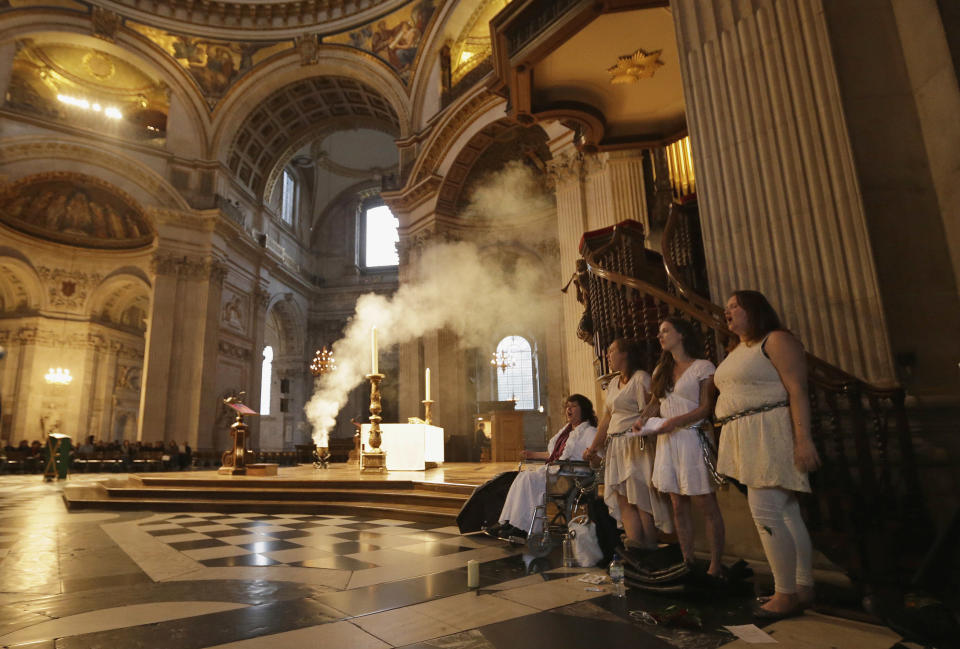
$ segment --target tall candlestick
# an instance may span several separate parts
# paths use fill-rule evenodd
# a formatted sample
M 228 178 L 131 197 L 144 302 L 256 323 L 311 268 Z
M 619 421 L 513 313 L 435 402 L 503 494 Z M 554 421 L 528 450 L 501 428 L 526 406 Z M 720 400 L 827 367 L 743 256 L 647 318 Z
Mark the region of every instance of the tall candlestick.
M 374 325 L 371 330 L 371 374 L 378 374 L 378 359 L 377 336 L 377 329 Z
M 430 368 L 426 368 L 425 375 L 425 400 L 430 400 Z

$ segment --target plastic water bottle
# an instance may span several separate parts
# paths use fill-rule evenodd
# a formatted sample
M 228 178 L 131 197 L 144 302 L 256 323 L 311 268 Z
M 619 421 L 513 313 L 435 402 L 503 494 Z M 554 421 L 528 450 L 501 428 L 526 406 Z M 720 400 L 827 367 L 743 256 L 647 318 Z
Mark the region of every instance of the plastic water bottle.
M 615 552 L 612 562 L 609 566 L 609 574 L 613 589 L 614 596 L 620 598 L 625 597 L 624 570 L 624 563 Z

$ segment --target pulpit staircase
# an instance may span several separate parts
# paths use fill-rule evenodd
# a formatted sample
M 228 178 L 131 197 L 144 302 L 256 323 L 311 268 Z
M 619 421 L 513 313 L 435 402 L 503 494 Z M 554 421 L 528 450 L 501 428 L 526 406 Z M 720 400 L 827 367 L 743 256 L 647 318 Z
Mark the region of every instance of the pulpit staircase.
M 813 495 L 804 500 L 805 513 L 816 548 L 845 571 L 864 597 L 876 592 L 906 589 L 930 547 L 935 533 L 921 492 L 903 389 L 874 386 L 808 353 L 809 385 L 814 439 L 824 465 L 812 475 Z M 642 225 L 631 221 L 583 235 L 576 278 L 579 299 L 586 307 L 577 332 L 580 338 L 594 346 L 597 376 L 607 374 L 604 350 L 619 335 L 639 343 L 646 367 L 654 368 L 660 352 L 656 337 L 659 322 L 668 315 L 680 315 L 696 324 L 705 343 L 707 357 L 719 364 L 734 336 L 726 327 L 722 308 L 707 299 L 698 223 L 695 209 L 674 205 L 662 236 L 663 256 L 645 248 Z

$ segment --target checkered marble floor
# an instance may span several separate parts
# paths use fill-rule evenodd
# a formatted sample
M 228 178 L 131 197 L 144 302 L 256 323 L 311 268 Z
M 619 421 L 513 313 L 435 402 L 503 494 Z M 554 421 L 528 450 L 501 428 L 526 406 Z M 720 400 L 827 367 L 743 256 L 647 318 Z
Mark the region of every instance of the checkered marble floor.
M 362 570 L 474 550 L 485 545 L 482 541 L 461 537 L 455 528 L 435 524 L 340 515 L 191 513 L 185 514 L 156 515 L 138 524 L 140 528 L 162 543 L 207 567 L 276 566 L 346 570 Z

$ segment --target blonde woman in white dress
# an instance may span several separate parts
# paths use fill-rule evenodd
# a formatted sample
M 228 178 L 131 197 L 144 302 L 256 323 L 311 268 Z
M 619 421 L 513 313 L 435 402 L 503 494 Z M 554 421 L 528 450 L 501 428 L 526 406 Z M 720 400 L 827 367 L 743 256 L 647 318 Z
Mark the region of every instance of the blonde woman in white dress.
M 775 594 L 754 609 L 755 617 L 778 619 L 797 614 L 813 601 L 812 548 L 810 538 L 800 512 L 797 492 L 810 492 L 808 472 L 816 469 L 821 462 L 811 436 L 811 417 L 805 352 L 798 339 L 783 328 L 775 311 L 763 295 L 755 291 L 736 291 L 726 303 L 725 318 L 730 330 L 739 337 L 739 343 L 716 369 L 715 383 L 720 392 L 716 408 L 717 419 L 722 423 L 717 470 L 747 486 L 749 504 L 775 583 Z
M 659 529 L 668 533 L 673 530 L 668 501 L 651 485 L 655 447 L 654 440 L 625 435 L 641 417 L 641 410 L 649 399 L 650 375 L 639 367 L 640 358 L 637 347 L 618 337 L 607 349 L 608 370 L 620 373 L 607 386 L 603 411 L 595 440 L 584 455 L 585 460 L 596 458 L 605 447 L 604 500 L 613 516 L 625 532 L 624 546 L 631 549 L 651 549 L 657 546 Z
M 693 521 L 691 510 L 691 501 L 698 507 L 704 519 L 710 551 L 708 574 L 714 577 L 722 577 L 722 556 L 725 534 L 724 522 L 715 495 L 716 484 L 706 464 L 697 426 L 711 415 L 714 408 L 713 363 L 701 357 L 699 338 L 692 324 L 681 318 L 669 317 L 660 324 L 658 337 L 663 353 L 653 375 L 651 391 L 654 407 L 646 410 L 645 414 L 658 411 L 663 422 L 650 433 L 657 436 L 657 449 L 653 472 L 653 485 L 661 492 L 669 494 L 673 508 L 674 524 L 684 560 L 691 565 L 695 562 Z M 634 424 L 634 431 L 645 430 L 643 418 Z

